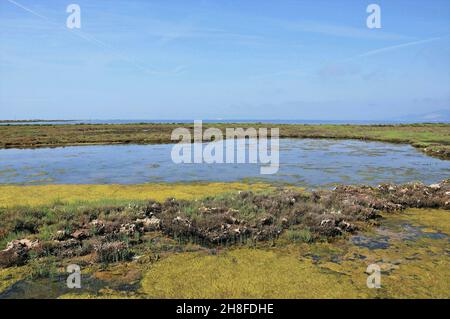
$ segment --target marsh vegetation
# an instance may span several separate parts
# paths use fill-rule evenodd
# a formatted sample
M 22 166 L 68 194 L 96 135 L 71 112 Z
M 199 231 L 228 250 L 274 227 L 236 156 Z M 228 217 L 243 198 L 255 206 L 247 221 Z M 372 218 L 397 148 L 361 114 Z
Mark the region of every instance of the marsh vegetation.
M 182 127 L 193 130 L 193 126 L 185 123 L 173 124 L 158 124 L 85 124 L 63 125 L 0 125 L 0 148 L 29 148 L 77 145 L 116 144 L 158 144 L 171 143 L 171 133 L 175 128 Z M 450 158 L 450 124 L 414 124 L 392 125 L 313 125 L 291 124 L 241 123 L 237 124 L 227 123 L 209 123 L 204 125 L 204 130 L 215 126 L 223 131 L 228 127 L 241 127 L 245 128 L 252 127 L 256 129 L 263 127 L 280 127 L 280 138 L 321 138 L 366 140 L 409 144 L 432 156 L 448 159 Z
M 4 297 L 13 294 L 15 282 L 31 285 L 48 280 L 58 282 L 64 274 L 64 264 L 76 262 L 93 273 L 116 269 L 110 276 L 120 271 L 129 272 L 121 267 L 130 267 L 134 269 L 127 284 L 132 286 L 118 295 L 139 297 L 152 296 L 168 297 L 179 296 L 227 296 L 237 282 L 232 282 L 224 286 L 215 286 L 216 292 L 205 289 L 193 295 L 184 289 L 178 292 L 170 290 L 171 285 L 166 285 L 163 292 L 158 290 L 169 274 L 162 275 L 158 269 L 167 268 L 167 263 L 174 263 L 169 269 L 175 270 L 181 259 L 188 263 L 196 261 L 190 268 L 194 275 L 201 269 L 205 270 L 203 276 L 211 276 L 208 270 L 217 262 L 226 266 L 217 279 L 225 283 L 239 269 L 255 269 L 260 258 L 263 266 L 279 260 L 286 269 L 297 264 L 304 271 L 299 280 L 309 272 L 319 273 L 313 284 L 318 290 L 328 280 L 343 281 L 334 275 L 325 275 L 315 266 L 317 254 L 303 255 L 305 259 L 298 260 L 288 253 L 293 247 L 329 247 L 332 251 L 335 244 L 362 234 L 376 243 L 377 236 L 386 236 L 387 231 L 392 238 L 402 239 L 402 231 L 395 232 L 392 224 L 383 235 L 373 233 L 379 228 L 384 214 L 402 215 L 403 210 L 409 208 L 435 208 L 448 210 L 450 206 L 450 183 L 445 181 L 428 187 L 422 184 L 384 185 L 375 188 L 344 186 L 331 190 L 321 190 L 310 193 L 293 189 L 262 189 L 258 192 L 239 191 L 192 200 L 135 201 L 126 204 L 100 203 L 73 204 L 55 203 L 49 206 L 18 206 L 1 209 L 1 246 L 6 247 L 0 254 L 0 260 L 4 269 L 0 275 L 5 278 Z M 446 211 L 434 218 L 423 215 L 428 228 L 414 230 L 414 223 L 423 223 L 420 218 L 412 218 L 408 236 L 416 243 L 423 241 L 448 241 L 448 216 Z M 267 284 L 274 280 L 273 290 L 261 289 L 262 283 L 250 276 L 247 288 L 256 297 L 273 295 L 302 296 L 297 289 L 283 292 L 277 289 L 285 285 L 283 277 L 273 278 L 268 275 Z M 349 240 L 355 250 L 376 248 L 366 245 L 358 236 L 356 240 Z M 98 284 L 93 278 L 90 294 L 98 294 L 109 286 Z M 321 267 L 333 267 L 335 272 L 349 272 L 339 264 L 327 263 Z M 346 296 L 360 296 L 349 283 L 345 283 Z M 279 252 L 255 249 L 259 247 L 268 247 L 285 246 Z M 391 272 L 397 264 L 384 261 Z M 155 284 L 155 274 L 163 279 Z M 69 292 L 61 288 L 58 295 Z M 321 254 L 326 259 L 334 256 Z M 150 271 L 144 276 L 145 268 Z M 378 248 L 387 249 L 389 245 Z

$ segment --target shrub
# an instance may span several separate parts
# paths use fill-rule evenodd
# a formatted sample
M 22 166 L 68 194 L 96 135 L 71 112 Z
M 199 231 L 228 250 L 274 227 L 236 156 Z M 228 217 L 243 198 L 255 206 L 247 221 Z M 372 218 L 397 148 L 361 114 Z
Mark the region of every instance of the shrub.
M 99 244 L 94 246 L 94 249 L 96 254 L 96 258 L 95 258 L 97 262 L 108 263 L 113 263 L 115 262 L 131 260 L 133 253 L 130 251 L 125 243 L 118 241 L 114 242 L 108 242 Z
M 286 235 L 289 240 L 293 242 L 302 242 L 309 243 L 313 241 L 313 237 L 309 229 L 302 229 L 300 230 L 288 230 L 286 233 Z

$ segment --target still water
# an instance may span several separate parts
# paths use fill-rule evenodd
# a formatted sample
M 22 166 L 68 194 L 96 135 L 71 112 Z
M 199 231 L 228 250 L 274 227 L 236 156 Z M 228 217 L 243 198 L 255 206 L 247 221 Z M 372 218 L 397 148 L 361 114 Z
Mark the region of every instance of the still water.
M 368 142 L 344 140 L 304 139 L 280 139 L 280 167 L 278 173 L 273 175 L 260 175 L 260 164 L 174 164 L 171 159 L 172 145 L 123 145 L 81 146 L 57 148 L 29 149 L 10 149 L 0 150 L 0 184 L 107 184 L 111 183 L 124 184 L 155 182 L 238 181 L 247 180 L 254 181 L 258 180 L 271 182 L 290 183 L 311 188 L 320 186 L 329 187 L 337 183 L 352 184 L 366 184 L 375 185 L 386 182 L 401 183 L 413 181 L 421 181 L 425 183 L 433 183 L 450 177 L 450 162 L 426 156 L 409 145 L 400 145 L 375 142 Z

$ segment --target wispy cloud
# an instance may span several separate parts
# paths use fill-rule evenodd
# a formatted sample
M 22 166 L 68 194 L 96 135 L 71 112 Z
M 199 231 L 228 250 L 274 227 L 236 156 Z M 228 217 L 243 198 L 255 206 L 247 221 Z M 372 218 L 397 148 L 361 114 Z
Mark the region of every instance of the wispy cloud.
M 251 76 L 250 75 L 250 79 L 256 80 L 260 80 L 277 77 L 286 76 L 293 76 L 300 77 L 306 75 L 306 74 L 303 69 L 289 69 L 291 70 L 287 70 L 269 73 L 259 74 Z
M 333 76 L 354 75 L 358 73 L 357 69 L 348 63 L 360 58 L 369 57 L 375 56 L 381 54 L 414 46 L 426 44 L 445 39 L 450 37 L 450 35 L 444 35 L 446 36 L 435 37 L 427 39 L 409 42 L 396 45 L 388 46 L 378 49 L 372 50 L 341 60 L 337 62 L 331 63 L 327 65 L 319 71 L 319 75 L 328 77 Z M 363 75 L 363 77 L 369 78 L 377 74 L 373 73 Z
M 118 50 L 112 46 L 100 40 L 93 36 L 79 30 L 67 28 L 51 20 L 46 16 L 37 12 L 31 8 L 27 7 L 16 1 L 12 0 L 5 0 L 10 3 L 39 18 L 56 27 L 56 28 L 63 29 L 78 37 L 83 39 L 88 42 L 96 46 L 109 52 L 116 57 L 122 60 L 127 62 L 143 72 L 148 74 L 157 75 L 176 75 L 184 71 L 186 67 L 183 65 L 175 66 L 173 70 L 158 70 L 151 68 L 149 68 L 141 63 L 134 58 L 127 55 Z
M 280 26 L 293 31 L 309 33 L 315 33 L 330 36 L 336 37 L 355 38 L 376 39 L 381 40 L 401 40 L 412 39 L 412 37 L 407 36 L 398 34 L 381 31 L 377 31 L 375 32 L 366 28 L 361 28 L 346 26 L 334 25 L 321 22 L 308 21 L 296 22 L 291 22 L 279 21 Z
M 320 77 L 327 78 L 332 78 L 348 76 L 360 75 L 367 79 L 380 75 L 379 72 L 372 72 L 368 74 L 363 74 L 359 68 L 348 63 L 360 58 L 369 57 L 414 46 L 430 43 L 448 38 L 450 38 L 450 35 L 443 35 L 445 36 L 435 37 L 427 39 L 409 42 L 385 47 L 378 49 L 368 51 L 348 58 L 333 62 L 331 62 L 320 68 L 317 74 L 306 73 L 299 70 L 288 70 L 258 75 L 253 77 L 255 79 L 270 78 L 284 75 L 313 76 L 319 75 Z
M 207 28 L 201 27 L 197 27 L 187 24 L 188 25 L 178 24 L 164 24 L 164 27 L 155 27 L 151 28 L 151 31 L 146 31 L 147 34 L 160 38 L 159 43 L 162 44 L 167 44 L 173 41 L 187 39 L 194 39 L 209 40 L 213 41 L 217 40 L 221 41 L 225 40 L 234 42 L 249 43 L 258 43 L 267 42 L 267 39 L 262 36 L 257 35 L 232 32 L 222 29 Z
M 361 72 L 360 68 L 357 67 L 353 65 L 338 63 L 331 63 L 333 64 L 328 64 L 324 67 L 319 70 L 319 76 L 323 78 L 330 78 L 341 77 L 359 75 Z

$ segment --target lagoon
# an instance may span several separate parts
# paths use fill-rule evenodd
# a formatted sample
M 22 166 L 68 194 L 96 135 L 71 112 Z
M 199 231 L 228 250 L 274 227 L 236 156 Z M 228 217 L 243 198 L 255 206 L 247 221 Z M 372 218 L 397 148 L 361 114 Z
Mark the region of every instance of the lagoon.
M 450 162 L 425 155 L 410 145 L 393 144 L 378 142 L 368 142 L 352 140 L 314 139 L 280 139 L 280 167 L 278 173 L 273 175 L 260 175 L 260 164 L 174 164 L 171 159 L 172 144 L 156 145 L 106 145 L 29 149 L 0 149 L 0 184 L 22 184 L 27 185 L 50 184 L 132 184 L 158 182 L 199 182 L 258 181 L 293 184 L 307 188 L 328 187 L 338 184 L 362 184 L 377 185 L 381 183 L 403 183 L 415 181 L 421 181 L 425 183 L 433 183 L 450 177 Z

